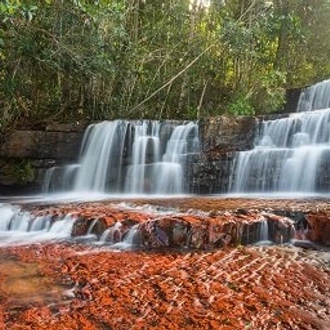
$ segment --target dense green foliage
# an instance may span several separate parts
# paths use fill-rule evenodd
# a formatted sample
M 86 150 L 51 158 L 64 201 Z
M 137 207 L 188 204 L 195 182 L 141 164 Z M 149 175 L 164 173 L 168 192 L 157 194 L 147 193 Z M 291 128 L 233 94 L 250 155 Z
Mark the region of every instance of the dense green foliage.
M 249 0 L 210 1 L 207 8 L 196 0 L 101 0 L 97 1 L 85 0 L 5 0 L 0 3 L 0 121 L 1 127 L 24 122 L 39 124 L 52 121 L 93 120 L 120 118 L 183 118 L 191 119 L 223 113 L 250 114 L 271 112 L 281 107 L 285 88 L 300 87 L 328 77 L 330 73 L 330 40 L 327 35 L 330 30 L 330 0 L 275 0 L 271 1 Z

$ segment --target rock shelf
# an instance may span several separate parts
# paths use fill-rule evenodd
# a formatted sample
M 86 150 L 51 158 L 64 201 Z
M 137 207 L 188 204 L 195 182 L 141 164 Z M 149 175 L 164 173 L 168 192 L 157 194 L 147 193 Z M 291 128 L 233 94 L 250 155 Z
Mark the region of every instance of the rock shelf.
M 258 241 L 265 224 L 267 225 L 266 234 L 269 240 L 277 244 L 287 242 L 292 239 L 303 240 L 309 240 L 318 244 L 330 245 L 330 202 L 326 199 L 289 200 L 285 199 L 266 199 L 210 198 L 150 199 L 138 199 L 130 200 L 125 204 L 112 200 L 102 202 L 74 203 L 55 205 L 26 205 L 27 209 L 36 216 L 51 216 L 53 222 L 67 214 L 71 214 L 76 219 L 71 235 L 75 237 L 85 235 L 88 231 L 100 238 L 107 228 L 113 227 L 116 223 L 121 225 L 117 228 L 115 240 L 123 239 L 132 226 L 138 226 L 139 234 L 136 240 L 138 247 L 165 247 L 203 249 L 251 244 Z
M 70 214 L 74 222 L 72 233 L 73 237 L 83 236 L 88 233 L 96 235 L 100 239 L 108 229 L 111 234 L 111 243 L 117 243 L 125 239 L 133 228 L 137 228 L 133 243 L 139 248 L 169 248 L 208 249 L 249 244 L 258 242 L 261 238 L 264 225 L 267 232 L 264 238 L 269 239 L 275 243 L 285 243 L 295 236 L 294 221 L 287 217 L 277 215 L 271 212 L 251 210 L 236 210 L 220 211 L 215 213 L 185 212 L 167 212 L 154 210 L 140 211 L 130 207 L 119 207 L 113 204 L 105 205 L 91 204 L 87 207 L 75 206 L 66 206 L 54 207 L 31 210 L 35 217 L 50 216 L 53 223 L 63 218 L 66 214 Z

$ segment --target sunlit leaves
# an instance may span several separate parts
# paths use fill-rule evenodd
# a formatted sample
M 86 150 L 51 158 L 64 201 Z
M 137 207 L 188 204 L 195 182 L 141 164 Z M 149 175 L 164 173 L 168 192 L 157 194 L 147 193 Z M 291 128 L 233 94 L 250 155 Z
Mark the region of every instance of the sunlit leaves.
M 227 112 L 235 114 L 251 114 L 277 110 L 282 103 L 284 88 L 302 85 L 330 74 L 329 54 L 330 46 L 327 35 L 330 27 L 330 8 L 327 0 L 306 3 L 304 0 L 274 1 L 233 0 L 225 1 L 210 1 L 210 7 L 191 6 L 191 0 L 166 1 L 116 0 L 2 0 L 0 4 L 0 55 L 1 65 L 0 108 L 3 102 L 18 115 L 23 117 L 29 111 L 29 119 L 44 120 L 50 117 L 59 120 L 69 120 L 78 115 L 86 120 L 117 118 L 122 116 L 158 118 L 191 118 L 198 113 L 203 116 Z M 131 111 L 142 102 L 143 106 Z M 20 111 L 25 106 L 28 111 Z

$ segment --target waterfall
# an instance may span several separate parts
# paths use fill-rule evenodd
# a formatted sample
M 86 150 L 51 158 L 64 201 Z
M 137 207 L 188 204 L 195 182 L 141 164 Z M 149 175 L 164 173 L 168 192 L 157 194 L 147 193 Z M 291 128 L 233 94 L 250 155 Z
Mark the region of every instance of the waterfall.
M 184 192 L 183 181 L 183 168 L 181 164 L 181 156 L 190 153 L 195 152 L 199 150 L 198 129 L 196 124 L 192 123 L 185 125 L 180 125 L 175 128 L 166 146 L 166 151 L 162 157 L 162 161 L 154 166 L 153 172 L 154 188 L 155 193 L 164 194 L 170 193 L 173 194 L 178 194 Z
M 120 240 L 116 242 L 114 240 L 112 247 L 114 248 L 126 250 L 124 249 L 130 249 L 141 246 L 140 245 L 140 237 L 139 224 L 134 224 L 128 231 L 125 235 L 124 237 L 120 237 Z
M 116 222 L 114 225 L 106 229 L 103 233 L 100 238 L 100 242 L 104 243 L 108 243 L 113 244 L 120 242 L 122 239 L 121 231 L 120 230 L 122 226 L 121 222 Z
M 298 111 L 308 111 L 320 109 L 325 109 L 330 107 L 330 79 L 318 83 L 310 87 L 303 90 L 299 98 L 298 105 L 297 107 Z
M 15 245 L 22 245 L 40 242 L 66 239 L 70 239 L 73 225 L 75 220 L 69 215 L 67 215 L 52 222 L 49 214 L 36 217 L 28 212 L 22 211 L 19 207 L 8 204 L 0 204 L 0 246 Z
M 260 223 L 260 228 L 259 241 L 263 242 L 268 241 L 269 241 L 269 229 L 268 222 L 269 221 L 265 220 Z
M 55 190 L 58 192 L 62 191 L 63 192 L 68 191 L 72 185 L 75 180 L 79 165 L 73 164 L 74 165 L 69 165 L 62 167 L 59 166 L 53 167 L 47 170 L 44 178 L 43 187 L 43 193 L 47 193 L 51 192 Z
M 11 206 L 12 205 L 0 203 L 1 216 L 0 227 L 0 232 L 8 230 L 10 225 L 11 220 L 18 212 L 19 208 Z
M 151 190 L 152 179 L 147 171 L 151 167 L 150 165 L 160 161 L 160 123 L 158 122 L 151 123 L 151 133 L 148 132 L 150 123 L 146 122 L 142 122 L 140 125 L 136 125 L 132 147 L 132 161 L 129 167 L 125 181 L 125 192 L 130 193 L 143 193 Z
M 171 128 L 172 134 L 162 134 L 162 128 L 158 122 L 151 123 L 151 133 L 148 134 L 148 130 L 144 121 L 143 123 L 136 127 L 133 146 L 133 160 L 129 168 L 125 186 L 125 193 L 145 193 L 168 194 L 179 194 L 184 192 L 183 179 L 183 174 L 184 166 L 182 157 L 187 154 L 199 151 L 198 127 L 196 123 L 183 124 L 171 127 L 167 124 L 164 128 Z
M 104 122 L 91 125 L 87 130 L 82 145 L 80 160 L 80 166 L 77 172 L 74 188 L 75 191 L 99 191 L 103 192 L 105 189 L 107 180 L 110 178 L 113 182 L 113 190 L 117 189 L 120 181 L 121 175 L 120 171 L 126 131 L 127 127 L 127 123 L 120 121 L 115 121 L 113 122 Z
M 81 147 L 79 163 L 68 167 L 63 171 L 62 180 L 55 179 L 57 171 L 50 169 L 45 179 L 45 189 L 51 187 L 56 191 L 63 191 L 63 183 L 56 184 L 56 181 L 64 181 L 68 186 L 65 191 L 83 192 L 142 194 L 150 193 L 159 194 L 181 194 L 186 192 L 184 185 L 185 155 L 199 151 L 199 140 L 198 125 L 192 122 L 186 123 L 150 121 L 130 121 L 119 120 L 115 121 L 107 121 L 89 126 L 85 132 Z
M 330 187 L 330 86 L 330 80 L 326 80 L 311 87 L 302 92 L 298 105 L 298 112 L 293 114 L 286 118 L 259 122 L 259 133 L 255 140 L 255 149 L 237 153 L 235 158 L 231 176 L 231 192 L 294 192 L 313 193 L 329 191 Z M 325 108 L 320 110 L 320 106 Z
M 57 167 L 51 167 L 51 168 L 47 170 L 43 181 L 43 185 L 42 189 L 44 193 L 51 191 L 51 185 L 52 179 L 54 176 L 54 172 L 56 168 Z

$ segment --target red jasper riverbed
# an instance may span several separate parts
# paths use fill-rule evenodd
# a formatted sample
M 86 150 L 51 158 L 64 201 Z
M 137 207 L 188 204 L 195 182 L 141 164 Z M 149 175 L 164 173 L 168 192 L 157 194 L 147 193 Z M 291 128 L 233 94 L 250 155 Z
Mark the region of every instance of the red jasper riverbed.
M 160 248 L 131 251 L 117 251 L 108 246 L 99 246 L 70 242 L 61 243 L 52 242 L 21 246 L 0 247 L 0 329 L 110 329 L 114 330 L 169 329 L 330 329 L 330 253 L 327 249 L 330 205 L 327 200 L 253 200 L 197 198 L 185 199 L 130 200 L 136 205 L 149 204 L 180 209 L 180 217 L 198 214 L 212 220 L 226 212 L 231 216 L 244 210 L 244 221 L 249 221 L 248 217 L 259 212 L 275 213 L 280 210 L 287 212 L 304 212 L 309 222 L 309 238 L 323 246 L 317 249 L 304 249 L 290 245 L 264 246 L 245 246 L 230 244 L 217 248 L 195 249 Z M 98 216 L 109 222 L 120 219 L 126 211 L 115 208 L 117 201 L 92 203 L 77 203 L 58 205 L 31 205 L 25 206 L 32 212 L 76 213 L 94 219 Z M 143 221 L 143 210 L 134 213 L 135 220 Z

